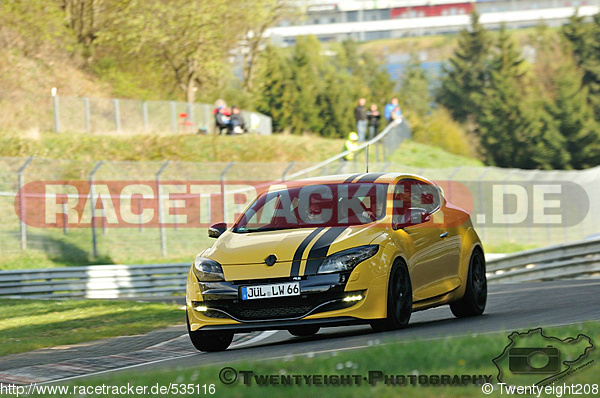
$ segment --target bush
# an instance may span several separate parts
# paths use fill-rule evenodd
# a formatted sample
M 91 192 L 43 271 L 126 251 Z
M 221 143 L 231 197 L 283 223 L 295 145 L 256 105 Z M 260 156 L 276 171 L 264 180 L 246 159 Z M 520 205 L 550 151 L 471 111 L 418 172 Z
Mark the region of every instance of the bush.
M 475 157 L 477 144 L 475 139 L 467 134 L 465 130 L 458 122 L 454 121 L 446 109 L 441 107 L 434 110 L 428 115 L 422 118 L 413 114 L 406 114 L 413 131 L 413 139 L 418 142 L 442 148 L 451 153 L 468 157 Z

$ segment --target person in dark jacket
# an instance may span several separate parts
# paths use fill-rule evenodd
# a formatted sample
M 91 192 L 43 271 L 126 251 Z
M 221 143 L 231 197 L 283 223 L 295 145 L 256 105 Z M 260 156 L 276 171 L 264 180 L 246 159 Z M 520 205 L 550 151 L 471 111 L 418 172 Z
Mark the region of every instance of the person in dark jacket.
M 232 133 L 235 134 L 242 134 L 247 131 L 245 121 L 242 114 L 240 109 L 236 106 L 232 106 L 232 112 L 230 120 Z
M 366 98 L 360 98 L 358 104 L 354 110 L 354 114 L 356 122 L 356 131 L 358 135 L 360 143 L 361 141 L 362 143 L 365 139 L 367 127 L 367 114 L 365 106 L 366 102 Z
M 372 104 L 366 114 L 367 118 L 368 132 L 368 140 L 374 138 L 378 131 L 380 123 L 381 116 L 379 112 L 376 104 Z
M 230 121 L 231 111 L 223 100 L 220 99 L 215 102 L 215 109 L 213 110 L 213 114 L 215 118 L 215 125 L 217 134 L 230 134 L 231 130 L 231 125 Z

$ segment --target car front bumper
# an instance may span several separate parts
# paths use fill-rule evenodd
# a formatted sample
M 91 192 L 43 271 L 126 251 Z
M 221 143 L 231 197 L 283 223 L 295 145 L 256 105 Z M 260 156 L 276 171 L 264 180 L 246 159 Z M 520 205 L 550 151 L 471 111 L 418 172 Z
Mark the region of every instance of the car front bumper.
M 339 326 L 352 324 L 367 323 L 373 319 L 386 317 L 387 278 L 385 274 L 373 275 L 370 271 L 369 263 L 359 267 L 351 273 L 341 273 L 286 278 L 225 282 L 199 282 L 191 269 L 188 278 L 186 304 L 191 330 L 227 330 L 239 332 L 246 332 L 255 330 L 284 329 L 294 326 L 313 324 L 323 326 Z M 242 300 L 239 292 L 242 286 L 251 286 L 296 281 L 300 284 L 300 295 L 287 297 L 249 300 Z

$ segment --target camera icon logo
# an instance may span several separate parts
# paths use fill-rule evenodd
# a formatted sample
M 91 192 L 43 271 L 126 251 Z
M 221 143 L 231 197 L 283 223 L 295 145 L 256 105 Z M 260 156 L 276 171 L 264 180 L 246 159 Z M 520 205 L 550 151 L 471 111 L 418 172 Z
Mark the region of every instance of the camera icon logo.
M 550 346 L 545 347 L 519 348 L 513 348 L 508 350 L 509 364 L 509 370 L 515 374 L 552 374 L 557 373 L 561 370 L 560 357 L 560 352 L 557 348 Z

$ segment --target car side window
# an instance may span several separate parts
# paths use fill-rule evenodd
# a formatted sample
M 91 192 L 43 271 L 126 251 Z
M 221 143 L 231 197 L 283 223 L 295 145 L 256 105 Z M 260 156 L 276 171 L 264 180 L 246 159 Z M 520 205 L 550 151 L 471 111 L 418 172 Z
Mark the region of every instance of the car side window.
M 433 185 L 422 182 L 419 182 L 418 186 L 420 193 L 420 207 L 424 208 L 427 212 L 427 213 L 431 214 L 437 210 L 440 206 L 440 193 L 438 189 Z
M 403 179 L 394 186 L 392 220 L 395 228 L 401 228 L 405 226 L 419 224 L 428 220 L 427 215 L 436 211 L 440 206 L 440 194 L 438 189 L 433 185 L 414 179 Z

